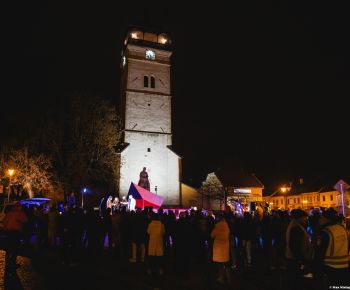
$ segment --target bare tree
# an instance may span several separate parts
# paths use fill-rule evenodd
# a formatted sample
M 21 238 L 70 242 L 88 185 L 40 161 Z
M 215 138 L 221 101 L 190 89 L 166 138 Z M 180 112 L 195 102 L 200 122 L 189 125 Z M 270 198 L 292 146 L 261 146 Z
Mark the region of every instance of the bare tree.
M 73 191 L 77 192 L 84 186 L 92 184 L 113 190 L 117 189 L 119 160 L 114 148 L 121 138 L 123 133 L 122 124 L 116 110 L 115 106 L 103 98 L 77 95 L 70 98 L 68 102 L 63 104 L 59 109 L 55 108 L 54 113 L 47 117 L 47 124 L 44 130 L 40 133 L 40 137 L 36 141 L 38 146 L 44 145 L 42 150 L 50 152 L 54 159 L 54 168 L 56 169 L 60 182 L 64 187 L 66 192 Z
M 51 158 L 43 154 L 33 155 L 28 155 L 26 148 L 17 150 L 10 153 L 8 157 L 8 161 L 2 163 L 2 171 L 5 176 L 6 174 L 6 169 L 10 168 L 14 169 L 14 173 L 12 179 L 12 184 L 15 185 L 15 189 L 19 191 L 20 195 L 25 190 L 31 198 L 34 197 L 34 193 L 40 193 L 49 194 L 53 192 L 52 177 L 53 179 Z
M 76 95 L 68 99 L 62 98 L 51 108 L 47 108 L 42 115 L 41 126 L 35 126 L 29 133 L 22 137 L 22 146 L 26 146 L 31 155 L 26 158 L 23 150 L 16 151 L 11 160 L 20 174 L 15 176 L 12 182 L 17 182 L 24 190 L 33 191 L 47 190 L 50 180 L 53 193 L 61 192 L 68 193 L 72 191 L 78 192 L 83 186 L 90 185 L 116 191 L 118 187 L 119 164 L 120 160 L 114 149 L 121 139 L 123 133 L 122 124 L 114 105 L 101 97 Z M 40 172 L 49 172 L 44 174 L 48 179 L 40 178 L 36 180 L 35 176 L 40 176 Z M 6 155 L 3 159 L 8 163 L 8 150 L 0 149 Z M 16 148 L 16 142 L 12 142 L 9 147 Z

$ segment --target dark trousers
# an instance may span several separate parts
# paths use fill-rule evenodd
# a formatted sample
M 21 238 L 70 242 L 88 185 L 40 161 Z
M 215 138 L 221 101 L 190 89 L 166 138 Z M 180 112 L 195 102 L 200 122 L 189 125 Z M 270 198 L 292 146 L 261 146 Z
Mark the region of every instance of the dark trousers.
M 301 265 L 298 261 L 294 260 L 287 260 L 286 265 L 286 272 L 285 289 L 291 290 L 302 289 L 303 289 L 303 274 L 301 269 Z
M 6 256 L 6 268 L 10 271 L 15 271 L 16 267 L 16 261 L 19 249 L 20 241 L 19 242 L 20 237 L 20 233 L 17 231 L 8 231 L 7 234 Z
M 229 262 L 224 263 L 214 262 L 213 263 L 213 267 L 214 279 L 213 283 L 228 284 L 232 283 L 231 282 L 231 274 L 230 269 Z

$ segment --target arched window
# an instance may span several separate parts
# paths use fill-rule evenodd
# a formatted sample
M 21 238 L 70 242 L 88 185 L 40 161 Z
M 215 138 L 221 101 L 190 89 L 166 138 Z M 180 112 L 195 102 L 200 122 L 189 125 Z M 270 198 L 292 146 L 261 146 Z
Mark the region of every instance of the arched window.
M 151 88 L 155 88 L 155 79 L 152 75 L 151 78 Z
M 149 87 L 149 77 L 148 76 L 144 76 L 144 87 Z

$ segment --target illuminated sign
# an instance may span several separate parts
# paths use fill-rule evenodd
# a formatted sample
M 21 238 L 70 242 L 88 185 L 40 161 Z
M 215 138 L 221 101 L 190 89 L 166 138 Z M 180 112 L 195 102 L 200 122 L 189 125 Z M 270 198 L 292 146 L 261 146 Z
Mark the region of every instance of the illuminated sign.
M 234 193 L 243 194 L 251 193 L 251 189 L 245 189 L 239 188 L 235 188 L 234 191 Z

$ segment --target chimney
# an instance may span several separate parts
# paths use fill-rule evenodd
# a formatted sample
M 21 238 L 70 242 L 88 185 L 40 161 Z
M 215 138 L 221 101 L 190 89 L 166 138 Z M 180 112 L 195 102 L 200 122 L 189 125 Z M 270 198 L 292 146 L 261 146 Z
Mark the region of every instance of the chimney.
M 299 178 L 299 183 L 301 186 L 304 182 L 304 179 L 303 178 Z

